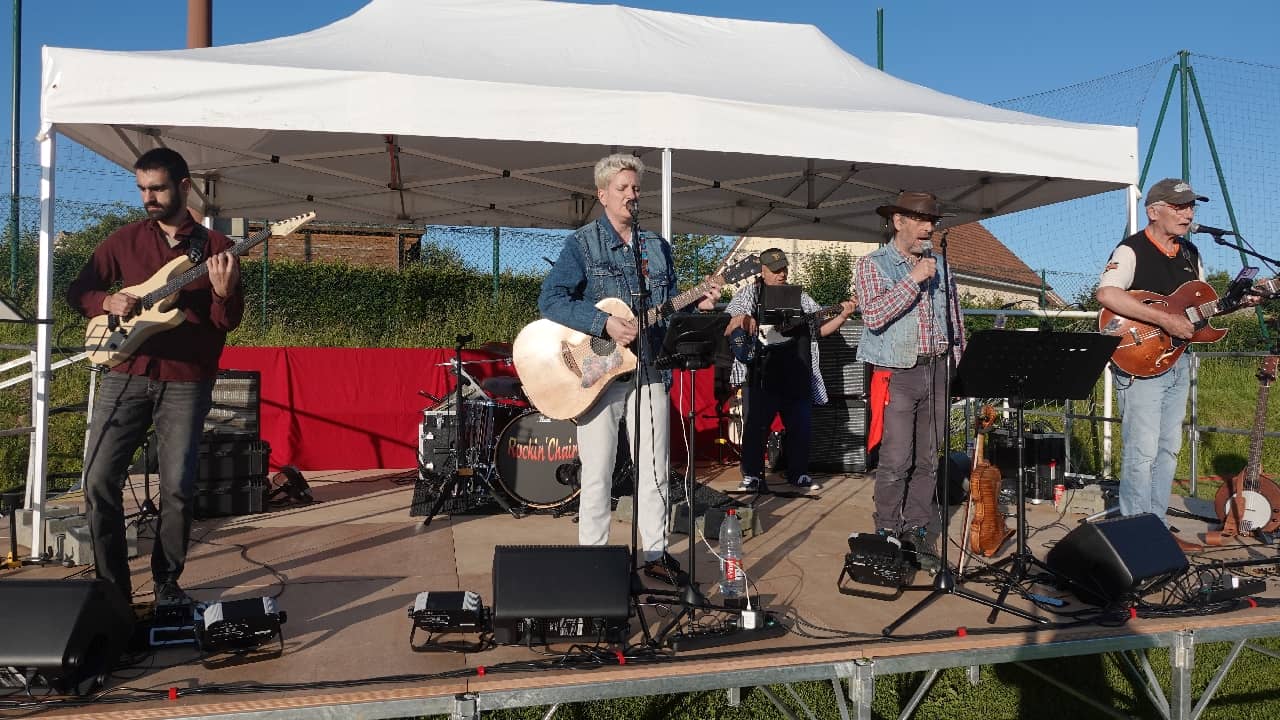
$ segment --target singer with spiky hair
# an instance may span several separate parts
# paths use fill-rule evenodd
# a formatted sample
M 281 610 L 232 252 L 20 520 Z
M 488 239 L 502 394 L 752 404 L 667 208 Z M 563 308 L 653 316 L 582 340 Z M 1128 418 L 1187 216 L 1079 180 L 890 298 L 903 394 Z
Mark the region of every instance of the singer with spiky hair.
M 901 192 L 894 203 L 878 207 L 876 211 L 885 221 L 887 243 L 860 259 L 856 266 L 854 284 L 865 327 L 858 348 L 858 359 L 890 372 L 888 402 L 883 411 L 883 435 L 874 486 L 874 524 L 882 536 L 898 536 L 921 548 L 935 517 L 934 500 L 939 446 L 945 429 L 947 401 L 945 394 L 948 366 L 948 312 L 955 332 L 957 360 L 963 341 L 963 328 L 954 278 L 943 259 L 932 254 L 932 237 L 943 213 L 935 196 L 922 192 Z
M 630 302 L 643 283 L 649 293 L 648 306 L 657 308 L 677 295 L 674 255 L 666 239 L 646 231 L 635 232 L 644 163 L 633 155 L 613 154 L 598 161 L 593 172 L 602 217 L 578 229 L 568 238 L 553 268 L 543 281 L 538 305 L 544 317 L 569 328 L 628 346 L 637 340 L 639 329 L 635 320 L 612 316 L 594 305 L 610 296 Z M 635 510 L 645 574 L 676 586 L 683 574 L 678 562 L 667 552 L 666 511 L 669 470 L 669 400 L 663 374 L 653 366 L 654 357 L 641 357 L 637 372 L 641 374 L 639 388 L 629 372 L 610 383 L 593 406 L 576 420 L 580 462 L 579 545 L 602 545 L 608 542 L 611 518 L 610 493 L 620 422 L 626 421 L 628 431 L 640 436 Z M 665 323 L 648 328 L 647 348 L 661 347 Z M 712 309 L 721 289 L 714 284 L 700 303 L 701 309 Z M 640 427 L 634 427 L 635 404 L 640 403 Z

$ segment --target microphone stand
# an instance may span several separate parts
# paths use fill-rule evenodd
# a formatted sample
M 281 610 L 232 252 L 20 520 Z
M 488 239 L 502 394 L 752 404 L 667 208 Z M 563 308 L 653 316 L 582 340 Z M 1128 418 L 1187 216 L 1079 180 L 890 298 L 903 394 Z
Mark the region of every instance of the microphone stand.
M 950 509 L 951 463 L 946 461 L 943 465 L 946 476 L 942 485 L 940 516 L 941 524 L 939 568 L 929 593 L 925 597 L 882 630 L 884 636 L 889 637 L 904 623 L 944 595 L 954 595 L 990 607 L 993 611 L 1001 610 L 1030 621 L 1045 623 L 1049 621 L 1004 604 L 1003 599 L 996 601 L 958 586 L 949 561 L 949 523 Z M 951 379 L 956 370 L 954 349 L 961 343 L 956 339 L 958 330 L 954 327 L 951 304 L 954 298 L 950 294 L 950 268 L 947 262 L 947 237 L 950 230 L 944 230 L 941 237 L 942 260 L 941 267 L 946 270 L 946 278 L 939 272 L 935 274 L 935 281 L 942 286 L 945 312 L 947 344 L 946 359 L 947 369 L 943 385 L 944 396 L 942 401 L 947 409 L 947 418 L 945 422 L 943 453 L 950 453 L 951 435 L 951 425 L 949 415 L 951 395 Z M 923 589 L 929 586 L 919 586 L 907 589 Z M 931 411 L 935 423 L 938 415 Z M 932 300 L 932 284 L 929 295 Z M 932 313 L 932 301 L 928 309 Z
M 1274 269 L 1280 260 L 1263 255 L 1239 243 L 1234 243 L 1227 240 L 1221 234 L 1211 233 L 1213 239 L 1216 244 L 1236 250 L 1241 253 L 1257 258 L 1269 266 Z M 1202 229 L 1201 232 L 1209 232 Z
M 637 326 L 636 347 L 637 365 L 632 379 L 635 404 L 629 429 L 632 462 L 630 467 L 633 494 L 631 534 L 632 556 L 632 587 L 638 591 L 642 586 L 639 578 L 643 551 L 639 535 L 641 466 L 640 443 L 641 421 L 645 397 L 644 393 L 650 356 L 647 312 L 650 296 L 643 258 L 644 244 L 641 236 L 638 201 L 634 200 L 626 203 L 630 213 L 631 237 L 630 248 L 632 252 L 637 285 L 632 294 L 631 310 Z M 652 644 L 653 639 L 637 597 L 636 610 L 639 623 L 647 644 Z M 651 465 L 658 460 L 654 456 L 647 459 Z M 650 433 L 654 429 L 650 422 Z

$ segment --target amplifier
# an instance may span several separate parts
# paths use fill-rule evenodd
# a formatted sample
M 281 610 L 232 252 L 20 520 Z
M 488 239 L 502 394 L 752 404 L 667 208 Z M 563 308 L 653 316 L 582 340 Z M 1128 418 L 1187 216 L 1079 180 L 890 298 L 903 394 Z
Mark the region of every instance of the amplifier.
M 839 331 L 818 340 L 819 356 L 819 370 L 823 378 L 830 398 L 865 398 L 869 391 L 869 368 L 866 363 L 857 361 L 857 348 L 864 327 L 859 323 L 849 322 L 844 324 Z
M 495 548 L 492 574 L 494 591 L 493 621 L 495 642 L 501 644 L 540 643 L 557 638 L 590 638 L 621 642 L 627 633 L 630 608 L 630 556 L 626 546 L 499 546 Z
M 863 400 L 832 397 L 826 405 L 815 405 L 812 410 L 812 429 L 810 445 L 810 469 L 832 472 L 866 472 L 866 443 L 868 424 L 868 406 Z
M 212 404 L 204 425 L 205 433 L 248 433 L 256 436 L 260 434 L 260 372 L 245 370 L 220 370 L 217 376 L 212 394 Z

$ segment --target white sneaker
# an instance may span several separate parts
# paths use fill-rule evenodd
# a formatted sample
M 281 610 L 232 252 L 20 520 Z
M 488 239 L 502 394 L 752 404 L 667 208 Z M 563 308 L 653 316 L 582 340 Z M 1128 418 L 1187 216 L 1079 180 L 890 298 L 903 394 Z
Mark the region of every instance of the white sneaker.
M 821 489 L 821 485 L 813 481 L 809 475 L 805 474 L 790 483 L 792 486 L 802 490 L 816 491 Z
M 744 476 L 738 488 L 740 491 L 757 492 L 763 487 L 763 481 L 761 478 L 753 476 Z

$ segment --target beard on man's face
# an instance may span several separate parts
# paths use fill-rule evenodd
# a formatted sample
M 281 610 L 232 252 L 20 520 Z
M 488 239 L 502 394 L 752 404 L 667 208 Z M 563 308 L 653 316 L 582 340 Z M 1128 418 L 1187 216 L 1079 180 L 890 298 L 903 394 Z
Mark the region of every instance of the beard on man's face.
M 179 204 L 175 202 L 171 203 L 158 203 L 145 204 L 144 209 L 150 219 L 161 221 L 169 221 L 178 215 L 178 211 L 181 209 Z

